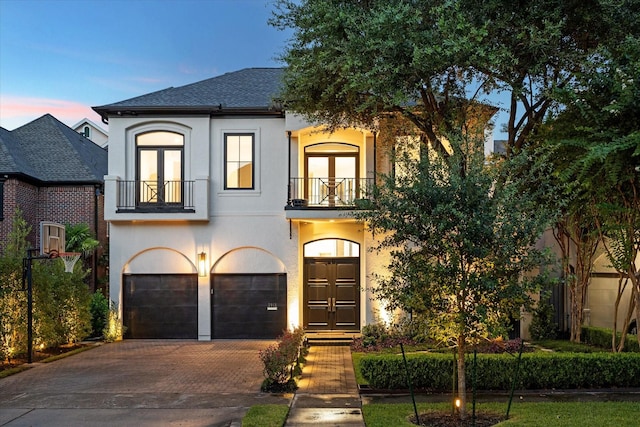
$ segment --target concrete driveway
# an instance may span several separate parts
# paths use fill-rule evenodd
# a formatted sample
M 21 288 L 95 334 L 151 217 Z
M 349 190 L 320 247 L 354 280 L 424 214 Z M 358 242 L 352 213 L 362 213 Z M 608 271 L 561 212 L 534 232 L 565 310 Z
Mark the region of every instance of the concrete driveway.
M 34 368 L 0 380 L 0 426 L 155 426 L 164 425 L 187 426 L 240 426 L 242 418 L 249 407 L 256 404 L 289 403 L 292 397 L 260 393 L 260 387 L 263 379 L 262 366 L 257 353 L 273 342 L 257 340 L 220 340 L 208 342 L 174 340 L 128 340 L 108 344 L 47 364 L 34 364 Z

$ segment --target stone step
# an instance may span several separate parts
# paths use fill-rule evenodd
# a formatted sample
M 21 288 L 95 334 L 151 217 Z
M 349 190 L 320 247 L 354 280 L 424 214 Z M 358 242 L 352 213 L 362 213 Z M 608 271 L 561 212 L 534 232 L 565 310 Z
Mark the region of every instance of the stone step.
M 338 332 L 333 331 L 329 332 L 306 332 L 306 340 L 309 345 L 314 345 L 318 346 L 322 345 L 329 346 L 347 346 L 352 343 L 353 339 L 361 336 L 360 332 Z

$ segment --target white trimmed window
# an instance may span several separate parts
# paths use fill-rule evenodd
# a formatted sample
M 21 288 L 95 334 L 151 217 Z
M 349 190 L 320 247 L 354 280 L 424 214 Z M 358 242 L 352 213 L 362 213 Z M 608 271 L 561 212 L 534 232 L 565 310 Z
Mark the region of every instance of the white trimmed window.
M 224 135 L 224 156 L 225 160 L 224 169 L 224 190 L 251 190 L 255 189 L 255 181 L 254 177 L 255 173 L 254 167 L 255 143 L 255 134 L 236 134 L 228 133 Z

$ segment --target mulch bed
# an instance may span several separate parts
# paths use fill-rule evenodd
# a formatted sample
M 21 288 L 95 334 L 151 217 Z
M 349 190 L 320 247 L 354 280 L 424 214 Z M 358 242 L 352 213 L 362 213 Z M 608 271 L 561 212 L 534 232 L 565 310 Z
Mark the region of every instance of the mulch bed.
M 86 344 L 72 344 L 70 345 L 63 345 L 40 350 L 34 350 L 32 360 L 32 362 L 40 362 L 51 357 L 60 355 L 86 346 Z M 27 363 L 28 360 L 26 352 L 25 354 L 16 355 L 16 356 L 8 361 L 4 359 L 0 364 L 0 371 L 11 369 Z

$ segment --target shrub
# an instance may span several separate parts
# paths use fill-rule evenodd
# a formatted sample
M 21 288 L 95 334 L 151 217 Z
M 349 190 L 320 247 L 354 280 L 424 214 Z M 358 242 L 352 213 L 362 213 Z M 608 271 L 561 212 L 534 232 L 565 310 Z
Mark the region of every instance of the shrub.
M 26 352 L 27 344 L 26 310 L 27 306 L 27 297 L 23 287 L 22 277 L 23 259 L 27 246 L 26 238 L 30 230 L 18 210 L 14 216 L 11 231 L 3 245 L 3 251 L 0 257 L 0 358 L 9 361 L 18 354 Z
M 92 327 L 91 337 L 101 337 L 107 324 L 109 315 L 110 304 L 106 297 L 99 291 L 96 291 L 92 296 L 90 310 L 92 317 L 91 323 Z
M 34 327 L 34 344 L 46 348 L 80 341 L 90 334 L 91 326 L 91 318 L 90 307 L 91 295 L 83 279 L 87 273 L 78 263 L 72 273 L 66 273 L 63 264 L 58 260 L 48 260 L 33 264 Z
M 520 389 L 558 389 L 616 387 L 640 387 L 640 355 L 628 353 L 623 354 L 603 353 L 528 353 L 522 355 L 516 387 Z M 436 391 L 447 391 L 451 389 L 454 361 L 451 354 L 407 355 L 408 370 L 414 387 Z M 400 355 L 365 355 L 360 360 L 360 369 L 363 376 L 373 388 L 384 389 L 407 389 L 406 372 Z M 517 364 L 517 358 L 507 354 L 478 354 L 476 369 L 476 388 L 484 390 L 506 390 L 510 389 Z M 473 376 L 472 357 L 468 357 L 466 361 L 469 380 Z
M 612 329 L 583 326 L 582 329 L 581 335 L 583 343 L 610 350 L 612 347 Z M 624 352 L 640 352 L 640 347 L 638 343 L 636 335 L 627 334 L 625 341 Z M 617 338 L 616 342 L 620 342 L 622 336 L 622 332 L 617 332 Z
M 505 353 L 518 354 L 522 345 L 522 352 L 530 352 L 534 350 L 531 347 L 524 345 L 523 340 L 519 338 L 511 340 L 496 339 L 482 342 L 476 346 L 478 353 L 497 354 Z
M 303 328 L 297 328 L 292 331 L 285 331 L 282 336 L 277 339 L 278 342 L 259 352 L 259 356 L 264 366 L 263 372 L 266 378 L 261 387 L 263 391 L 294 391 L 297 387 L 295 381 L 295 377 L 301 373 L 301 369 L 300 364 L 303 363 L 306 352 L 304 345 L 304 340 L 305 334 Z
M 533 310 L 532 319 L 529 329 L 532 339 L 537 340 L 546 340 L 555 339 L 557 336 L 557 326 L 554 322 L 554 308 L 542 295 L 537 307 Z
M 400 344 L 407 345 L 414 345 L 425 342 L 426 338 L 421 329 L 422 325 L 414 321 L 406 319 L 401 319 L 398 323 L 389 327 L 380 322 L 366 325 L 362 329 L 362 337 L 354 339 L 351 345 L 351 350 L 358 352 L 366 352 L 379 351 L 383 349 L 398 347 Z
M 108 314 L 108 321 L 103 331 L 103 337 L 106 342 L 112 342 L 122 340 L 126 329 L 119 317 L 119 312 L 118 307 L 115 302 L 111 301 Z

